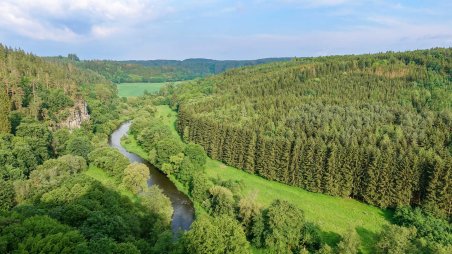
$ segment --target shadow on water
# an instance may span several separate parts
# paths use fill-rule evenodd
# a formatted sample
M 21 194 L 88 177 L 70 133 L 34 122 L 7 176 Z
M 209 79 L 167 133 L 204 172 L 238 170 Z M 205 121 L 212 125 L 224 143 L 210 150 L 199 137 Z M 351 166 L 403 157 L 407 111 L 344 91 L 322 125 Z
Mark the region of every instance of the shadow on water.
M 174 184 L 167 177 L 167 176 L 146 160 L 135 154 L 127 151 L 121 144 L 121 138 L 127 134 L 131 124 L 130 121 L 124 123 L 110 135 L 109 142 L 110 146 L 117 149 L 132 162 L 142 163 L 148 166 L 151 177 L 148 181 L 148 186 L 157 185 L 171 201 L 174 211 L 172 222 L 172 229 L 175 234 L 179 233 L 180 230 L 188 230 L 194 219 L 194 206 L 190 199 L 183 193 L 178 190 Z

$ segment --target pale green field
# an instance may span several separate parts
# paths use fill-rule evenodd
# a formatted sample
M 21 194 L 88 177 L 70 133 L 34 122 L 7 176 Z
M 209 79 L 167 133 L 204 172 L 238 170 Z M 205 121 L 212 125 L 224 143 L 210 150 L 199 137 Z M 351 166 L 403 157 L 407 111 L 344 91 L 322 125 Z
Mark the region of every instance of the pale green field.
M 388 220 L 391 216 L 390 212 L 363 203 L 349 198 L 334 197 L 318 193 L 309 192 L 299 188 L 268 180 L 235 168 L 226 165 L 219 161 L 208 159 L 206 167 L 208 175 L 212 178 L 217 178 L 225 180 L 241 181 L 244 185 L 241 195 L 247 195 L 253 193 L 257 193 L 257 201 L 267 207 L 274 199 L 281 199 L 286 200 L 303 210 L 307 221 L 313 222 L 317 224 L 323 232 L 322 237 L 327 243 L 332 244 L 339 240 L 339 235 L 343 234 L 350 228 L 355 228 L 361 237 L 363 253 L 372 253 L 372 247 L 375 242 L 377 233 L 381 230 L 383 225 L 389 223 Z
M 221 162 L 209 158 L 207 161 L 206 170 L 207 174 L 212 178 L 217 178 L 225 180 L 241 181 L 243 184 L 242 195 L 247 195 L 251 193 L 257 193 L 257 200 L 266 207 L 276 199 L 281 199 L 289 201 L 304 211 L 306 220 L 318 224 L 322 232 L 322 237 L 324 241 L 332 245 L 338 242 L 341 235 L 346 232 L 349 228 L 354 228 L 361 237 L 362 244 L 361 249 L 362 253 L 372 253 L 372 247 L 376 240 L 377 233 L 381 230 L 383 225 L 389 224 L 389 219 L 392 215 L 389 211 L 380 209 L 349 198 L 334 197 L 322 194 L 309 192 L 299 188 L 264 179 L 258 176 L 250 174 L 238 169 L 228 166 Z M 167 106 L 159 106 L 157 116 L 166 124 L 170 127 L 175 136 L 176 134 L 175 123 L 177 113 L 173 111 Z M 137 150 L 136 144 L 133 150 Z
M 117 84 L 119 97 L 133 97 L 140 96 L 144 95 L 145 91 L 148 91 L 150 93 L 155 93 L 159 92 L 160 88 L 166 84 L 172 83 L 177 84 L 181 82 L 163 82 L 161 83 L 123 83 Z

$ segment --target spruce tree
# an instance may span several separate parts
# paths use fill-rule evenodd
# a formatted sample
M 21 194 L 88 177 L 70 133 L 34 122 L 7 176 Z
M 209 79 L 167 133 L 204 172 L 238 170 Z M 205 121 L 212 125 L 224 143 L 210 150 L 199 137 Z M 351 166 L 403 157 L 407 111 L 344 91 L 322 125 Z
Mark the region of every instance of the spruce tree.
M 244 159 L 244 169 L 251 173 L 255 173 L 255 160 L 256 146 L 257 138 L 255 133 L 253 132 L 247 132 L 246 137 L 247 135 L 247 141 Z
M 336 177 L 336 172 L 339 168 L 338 153 L 336 145 L 333 143 L 329 148 L 328 155 L 327 164 L 322 176 L 322 188 L 323 192 L 332 195 L 336 195 L 338 192 L 337 187 L 335 183 L 338 179 Z
M 10 104 L 10 100 L 8 96 L 4 87 L 0 85 L 0 134 L 3 133 L 9 133 L 11 130 L 11 125 L 9 120 Z

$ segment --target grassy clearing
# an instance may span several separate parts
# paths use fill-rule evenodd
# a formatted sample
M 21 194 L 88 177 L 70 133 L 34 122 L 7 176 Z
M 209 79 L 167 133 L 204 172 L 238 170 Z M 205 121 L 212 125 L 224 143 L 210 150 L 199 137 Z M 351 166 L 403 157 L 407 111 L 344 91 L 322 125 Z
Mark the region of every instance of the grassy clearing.
M 118 93 L 120 97 L 133 97 L 140 96 L 144 95 L 145 91 L 148 91 L 150 93 L 155 93 L 159 92 L 160 88 L 166 84 L 173 83 L 173 84 L 177 84 L 181 82 L 181 81 L 177 82 L 172 82 L 150 83 L 121 83 L 117 85 L 118 89 Z
M 162 86 L 166 84 L 166 82 L 162 82 L 164 83 L 121 83 L 117 85 L 118 89 L 118 93 L 120 97 L 131 97 L 144 95 L 144 92 L 147 91 L 150 93 L 157 93 L 160 89 Z
M 161 122 L 170 127 L 170 129 L 173 135 L 177 137 L 181 140 L 181 139 L 176 129 L 176 125 L 177 113 L 174 111 L 168 106 L 164 105 L 159 105 L 161 106 L 157 106 L 156 118 L 160 119 Z
M 121 184 L 118 180 L 113 177 L 109 175 L 103 170 L 99 168 L 93 166 L 89 166 L 88 170 L 84 171 L 84 174 L 91 177 L 96 180 L 102 183 L 104 186 L 117 192 L 124 196 L 126 196 L 132 200 L 134 202 L 138 201 L 138 197 L 132 193 L 132 192 L 121 186 Z
M 362 241 L 362 249 L 363 253 L 371 253 L 375 240 L 376 235 L 381 229 L 383 225 L 388 223 L 387 219 L 392 216 L 389 212 L 357 201 L 352 199 L 328 196 L 323 194 L 309 192 L 299 188 L 264 179 L 260 177 L 226 165 L 221 162 L 210 159 L 207 160 L 207 174 L 212 178 L 217 178 L 225 180 L 241 181 L 244 186 L 241 194 L 245 196 L 256 192 L 258 202 L 266 206 L 276 199 L 282 199 L 288 201 L 302 209 L 305 213 L 306 219 L 319 225 L 323 233 L 322 237 L 328 244 L 334 244 L 340 239 L 340 235 L 344 233 L 350 228 L 355 228 L 360 236 Z
M 147 159 L 148 155 L 139 145 L 132 135 L 127 135 L 121 139 L 121 145 L 129 152 L 137 154 L 139 156 L 144 159 Z

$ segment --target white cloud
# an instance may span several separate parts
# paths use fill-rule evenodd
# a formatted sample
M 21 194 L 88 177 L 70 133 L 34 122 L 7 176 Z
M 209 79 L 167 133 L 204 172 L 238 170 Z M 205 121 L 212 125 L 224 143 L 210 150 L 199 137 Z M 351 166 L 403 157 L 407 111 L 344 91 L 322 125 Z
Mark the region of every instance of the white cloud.
M 340 6 L 357 2 L 356 0 L 281 0 L 279 1 L 284 3 L 291 4 L 296 4 L 305 7 L 325 7 Z
M 207 57 L 228 59 L 255 58 L 274 56 L 299 56 L 356 53 L 423 48 L 452 45 L 452 21 L 447 11 L 452 4 L 448 3 L 433 5 L 401 3 L 385 0 L 204 0 L 0 0 L 0 40 L 4 43 L 19 46 L 39 54 L 54 55 L 77 51 L 81 57 L 98 58 L 133 59 Z
M 91 29 L 91 34 L 96 38 L 105 38 L 118 32 L 118 28 L 99 25 L 93 25 Z
M 375 16 L 369 16 L 368 15 L 367 20 L 379 25 L 382 25 L 391 27 L 400 27 L 408 25 L 407 23 L 397 18 L 390 16 L 383 16 L 377 15 Z
M 0 25 L 4 28 L 34 39 L 46 39 L 59 41 L 62 40 L 69 40 L 74 39 L 78 36 L 69 29 L 64 27 L 52 27 L 44 22 L 40 22 L 30 17 L 18 6 L 12 4 L 8 1 L 0 3 L 0 9 L 2 10 L 0 13 Z
M 0 28 L 5 29 L 29 38 L 42 40 L 63 41 L 81 40 L 103 38 L 126 30 L 133 25 L 149 21 L 155 19 L 172 11 L 168 1 L 162 0 L 61 0 L 4 0 L 0 2 Z
M 315 56 L 337 54 L 364 53 L 370 53 L 391 50 L 406 50 L 420 48 L 441 47 L 446 47 L 452 45 L 452 32 L 447 24 L 441 25 L 419 25 L 393 22 L 399 24 L 392 26 L 382 26 L 378 27 L 372 26 L 363 26 L 345 29 L 340 31 L 322 31 L 310 32 L 298 35 L 270 34 L 257 34 L 246 36 L 223 36 L 210 38 L 213 42 L 206 46 L 192 49 L 196 52 L 205 52 L 213 54 L 220 52 L 224 52 L 223 57 L 231 59 L 238 58 L 257 58 L 279 56 Z

